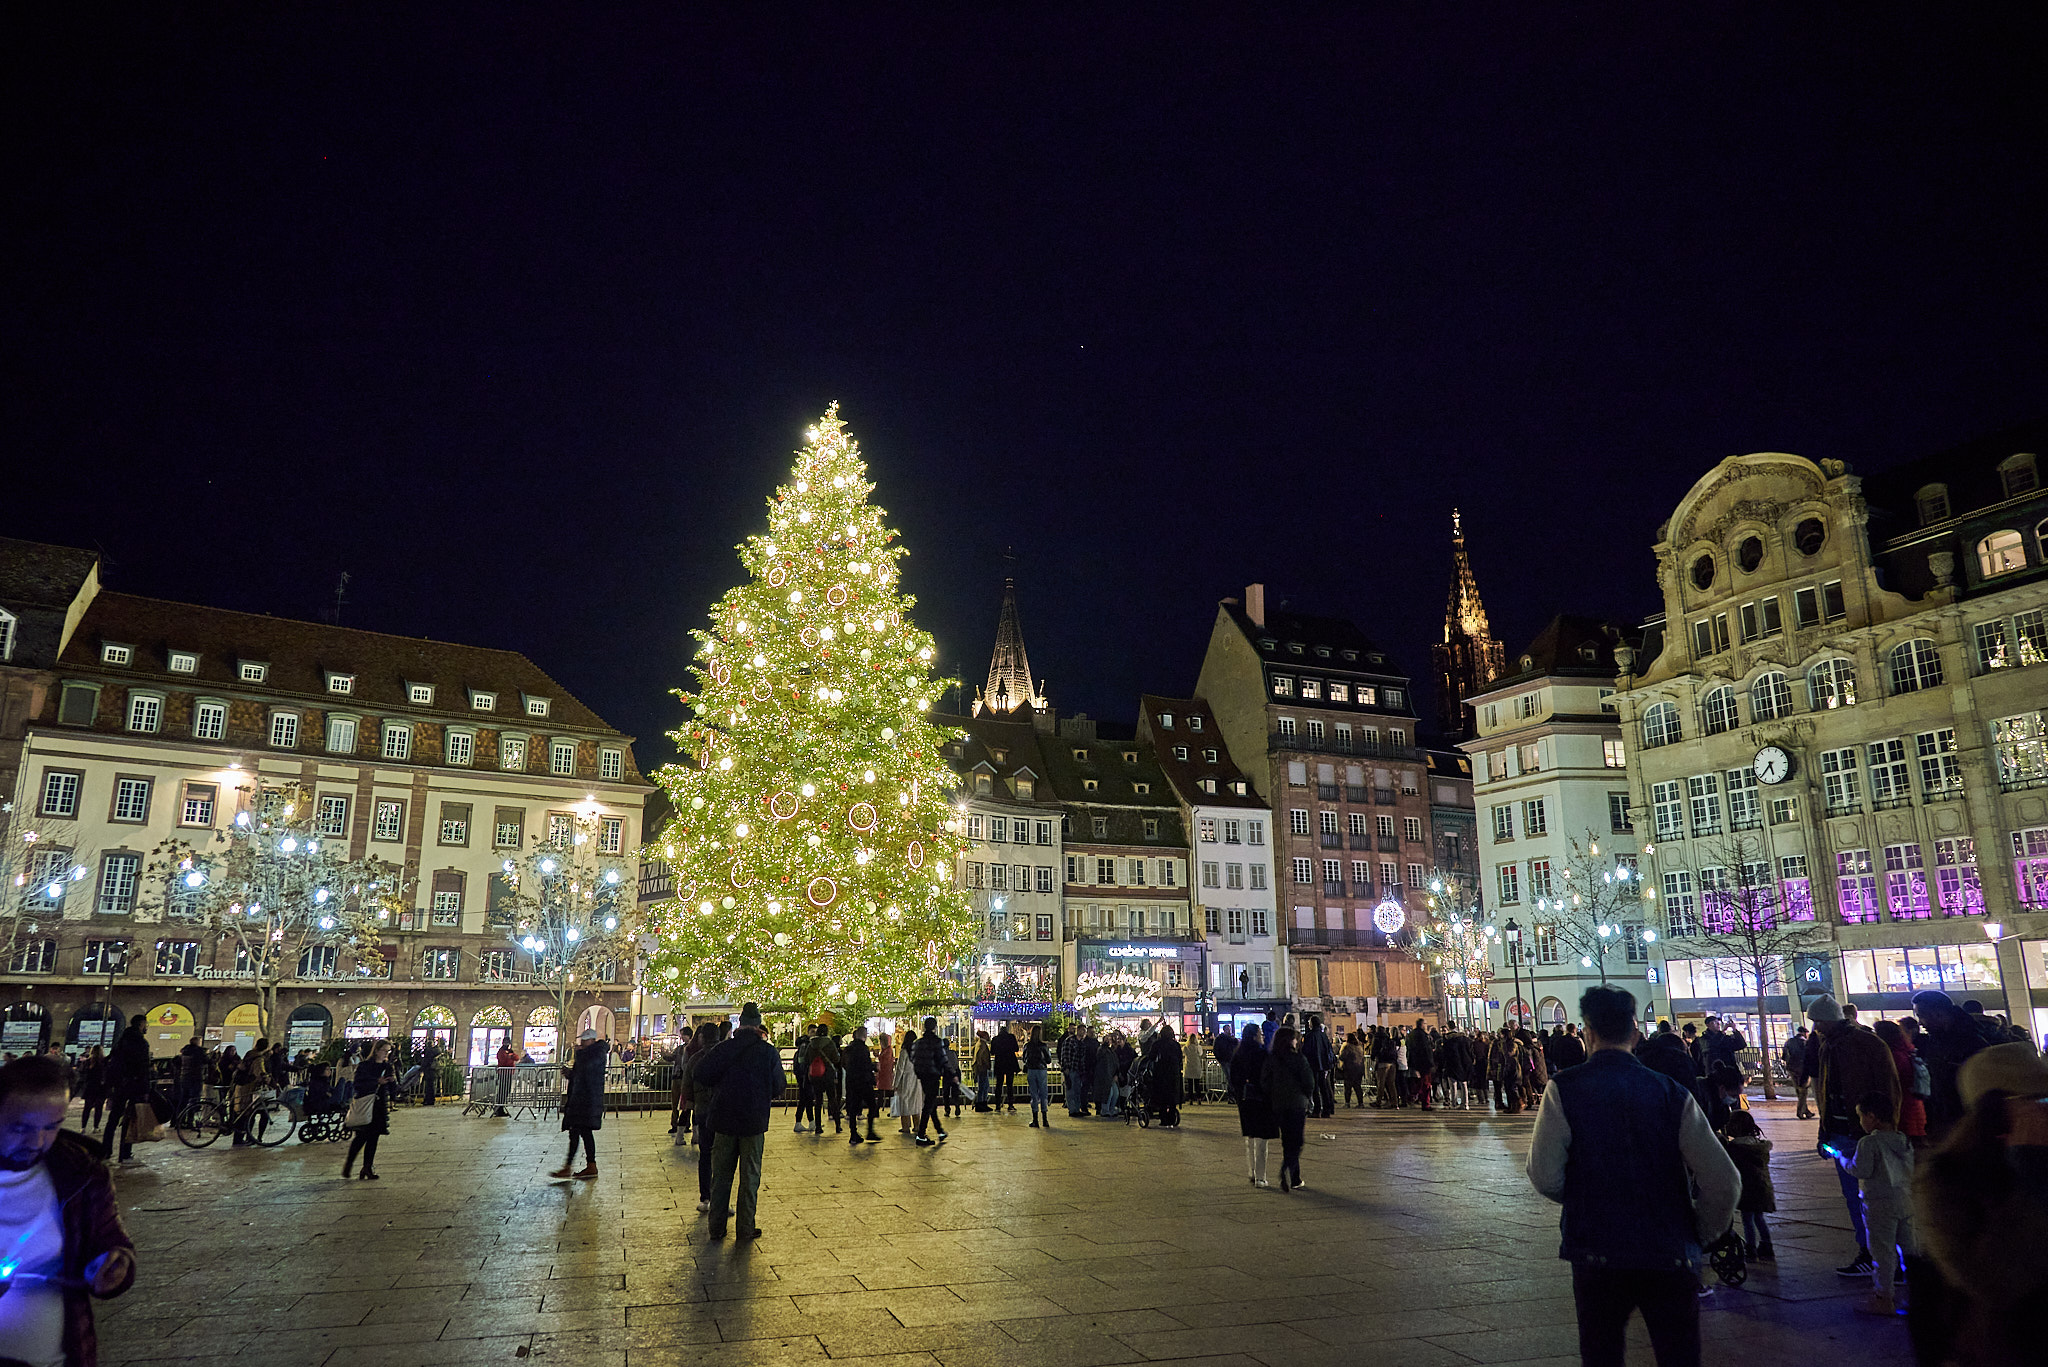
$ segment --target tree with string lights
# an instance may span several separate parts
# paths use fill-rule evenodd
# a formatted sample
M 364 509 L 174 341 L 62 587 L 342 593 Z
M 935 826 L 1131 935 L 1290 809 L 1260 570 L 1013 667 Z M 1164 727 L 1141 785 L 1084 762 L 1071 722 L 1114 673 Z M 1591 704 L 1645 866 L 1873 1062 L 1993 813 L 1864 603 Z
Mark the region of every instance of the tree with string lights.
M 1560 874 L 1562 884 L 1536 899 L 1535 907 L 1563 953 L 1578 959 L 1581 967 L 1596 969 L 1604 986 L 1608 980 L 1607 956 L 1612 952 L 1635 953 L 1637 964 L 1647 964 L 1658 932 L 1647 921 L 1643 882 L 1636 856 L 1610 849 L 1603 855 L 1599 839 L 1589 830 L 1583 840 L 1574 838 Z
M 549 828 L 519 857 L 502 862 L 505 893 L 492 913 L 506 926 L 509 940 L 528 958 L 527 980 L 552 994 L 562 1039 L 573 1039 L 574 1003 L 580 992 L 599 992 L 617 981 L 621 968 L 630 973 L 638 952 L 639 921 L 631 878 L 631 856 L 621 848 L 605 849 L 602 820 L 593 809 L 551 814 Z
M 1467 1026 L 1484 1025 L 1472 1018 L 1472 1001 L 1484 1002 L 1495 975 L 1491 957 L 1491 941 L 1478 894 L 1469 875 L 1454 871 L 1434 870 L 1427 881 L 1426 920 L 1421 936 L 1420 956 L 1443 985 L 1446 1001 L 1463 999 L 1466 1003 Z
M 952 979 L 974 950 L 975 917 L 953 869 L 966 841 L 947 795 L 957 782 L 941 751 L 958 733 L 935 728 L 925 716 L 950 681 L 933 678 L 934 643 L 908 619 L 915 600 L 900 593 L 898 563 L 907 552 L 869 498 L 874 486 L 834 404 L 811 432 L 787 480 L 768 501 L 768 528 L 737 547 L 750 577 L 713 606 L 711 628 L 697 631 L 696 692 L 677 692 L 694 716 L 673 736 L 692 761 L 657 774 L 676 811 L 657 848 L 675 875 L 676 897 L 654 909 L 649 980 L 675 1000 L 727 993 L 810 1014 L 854 1004 L 899 1006 L 959 991 Z

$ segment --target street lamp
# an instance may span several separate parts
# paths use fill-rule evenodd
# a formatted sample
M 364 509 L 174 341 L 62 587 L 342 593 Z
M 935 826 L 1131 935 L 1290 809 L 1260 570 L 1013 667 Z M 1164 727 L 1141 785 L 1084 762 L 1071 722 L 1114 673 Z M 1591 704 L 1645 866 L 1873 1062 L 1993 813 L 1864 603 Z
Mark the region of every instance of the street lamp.
M 1520 994 L 1519 971 L 1520 967 L 1519 946 L 1521 931 L 1514 919 L 1510 918 L 1505 924 L 1505 938 L 1508 948 L 1507 952 L 1514 973 L 1514 997 L 1509 1006 L 1508 1015 L 1511 1019 L 1518 1019 L 1518 1008 L 1520 1004 Z

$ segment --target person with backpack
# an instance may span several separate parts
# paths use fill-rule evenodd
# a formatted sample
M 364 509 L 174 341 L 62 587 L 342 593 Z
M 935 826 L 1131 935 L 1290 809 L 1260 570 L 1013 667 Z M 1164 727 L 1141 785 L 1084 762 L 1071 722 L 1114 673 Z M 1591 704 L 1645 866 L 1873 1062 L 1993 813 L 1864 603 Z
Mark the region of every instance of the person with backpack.
M 1788 1078 L 1795 1089 L 1798 1119 L 1812 1119 L 1812 1112 L 1808 1102 L 1811 1078 L 1807 1070 L 1807 1058 L 1809 1046 L 1807 1027 L 1801 1026 L 1782 1046 L 1780 1056 Z
M 826 1099 L 831 1090 L 832 1079 L 841 1062 L 837 1043 L 829 1036 L 827 1024 L 821 1022 L 815 1025 L 812 1035 L 800 1047 L 796 1062 L 800 1083 L 799 1119 L 795 1130 L 803 1132 L 806 1117 L 812 1134 L 821 1134 Z M 834 1114 L 835 1133 L 841 1132 L 840 1119 Z
M 954 1055 L 938 1032 L 936 1016 L 926 1016 L 922 1023 L 922 1032 L 906 1051 L 922 1096 L 922 1104 L 915 1125 L 915 1144 L 919 1147 L 929 1147 L 946 1141 L 948 1134 L 939 1118 L 944 1085 L 948 1078 L 958 1078 L 958 1067 Z M 937 1140 L 928 1137 L 928 1129 L 937 1129 Z

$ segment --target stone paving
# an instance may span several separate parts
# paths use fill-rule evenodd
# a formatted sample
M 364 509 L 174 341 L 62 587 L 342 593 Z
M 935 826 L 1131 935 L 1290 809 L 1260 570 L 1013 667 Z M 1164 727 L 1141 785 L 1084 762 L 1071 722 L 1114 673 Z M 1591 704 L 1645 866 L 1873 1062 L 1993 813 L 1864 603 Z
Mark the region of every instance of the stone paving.
M 947 1146 L 917 1151 L 885 1120 L 884 1143 L 852 1149 L 839 1137 L 794 1136 L 783 1112 L 769 1137 L 758 1243 L 709 1243 L 696 1204 L 695 1150 L 671 1147 L 661 1117 L 613 1117 L 600 1133 L 600 1179 L 551 1183 L 565 1143 L 551 1124 L 472 1118 L 446 1107 L 396 1113 L 374 1183 L 339 1179 L 344 1145 L 188 1152 L 173 1140 L 140 1149 L 143 1165 L 118 1172 L 122 1213 L 141 1253 L 135 1290 L 100 1310 L 102 1361 L 112 1366 L 425 1367 L 523 1361 L 542 1367 L 634 1367 L 681 1362 L 760 1367 L 857 1357 L 861 1367 L 1088 1367 L 1165 1362 L 1221 1367 L 1384 1367 L 1577 1361 L 1567 1270 L 1556 1258 L 1556 1209 L 1531 1193 L 1521 1172 L 1531 1117 L 1346 1111 L 1311 1126 L 1303 1192 L 1253 1189 L 1231 1111 L 1191 1106 L 1178 1133 L 1056 1115 L 1053 1131 L 1030 1130 L 1024 1117 L 962 1115 Z M 1810 1147 L 1810 1127 L 1775 1105 L 1762 1111 L 1776 1147 L 1778 1265 L 1710 1298 L 1703 1317 L 1709 1364 L 1907 1363 L 1905 1328 L 1852 1313 L 1867 1288 L 1831 1273 L 1850 1249 L 1835 1183 Z M 1652 1361 L 1638 1326 L 1630 1363 Z

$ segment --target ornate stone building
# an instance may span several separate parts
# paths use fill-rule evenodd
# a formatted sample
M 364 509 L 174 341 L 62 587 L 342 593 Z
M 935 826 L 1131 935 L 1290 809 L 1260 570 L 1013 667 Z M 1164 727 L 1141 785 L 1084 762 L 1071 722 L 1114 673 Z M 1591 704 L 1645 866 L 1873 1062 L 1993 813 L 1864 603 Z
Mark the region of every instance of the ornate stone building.
M 1636 743 L 1629 770 L 1634 818 L 1669 957 L 1667 991 L 1677 1012 L 1756 1013 L 1724 950 L 1701 939 L 1757 903 L 1774 925 L 1808 928 L 1813 944 L 1783 958 L 1784 983 L 1766 990 L 1774 1039 L 1813 993 L 1829 989 L 1870 1016 L 1904 1014 L 1914 990 L 1936 986 L 2042 1029 L 2048 994 L 2041 952 L 2048 926 L 2048 508 L 2037 464 L 2040 430 L 2008 433 L 1863 481 L 1842 463 L 1774 453 L 1730 457 L 1696 483 L 1661 530 L 1654 550 L 1665 611 L 1649 620 L 1640 652 L 1618 651 L 1620 724 Z

